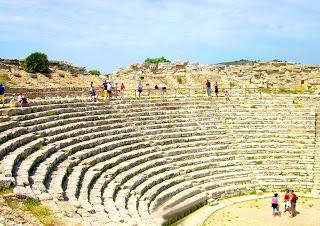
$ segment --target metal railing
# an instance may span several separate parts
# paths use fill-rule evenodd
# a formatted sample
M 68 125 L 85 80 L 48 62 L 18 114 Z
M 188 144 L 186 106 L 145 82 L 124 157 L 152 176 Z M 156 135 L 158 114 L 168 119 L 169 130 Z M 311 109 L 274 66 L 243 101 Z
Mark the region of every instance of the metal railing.
M 55 97 L 86 97 L 91 96 L 89 92 L 90 88 L 86 87 L 74 87 L 72 88 L 66 87 L 64 88 L 52 88 L 40 89 L 18 88 L 8 88 L 6 94 L 6 99 L 13 99 L 17 97 L 20 92 L 26 93 L 27 97 L 30 99 L 41 98 L 43 99 Z M 207 96 L 206 88 L 202 87 L 196 87 L 192 88 L 180 88 L 154 89 L 146 88 L 141 92 L 140 97 L 150 98 L 173 97 L 188 97 Z M 312 94 L 310 90 L 298 91 L 295 89 L 271 88 L 236 88 L 230 87 L 228 88 L 223 88 L 219 89 L 219 97 L 224 96 L 224 91 L 228 90 L 230 96 L 240 96 L 245 97 L 252 94 L 269 94 L 275 96 L 282 94 L 292 95 L 296 96 L 296 94 L 304 95 L 305 94 Z M 118 90 L 112 90 L 112 97 L 138 98 L 139 94 L 138 90 L 134 89 L 126 89 L 122 91 Z M 104 91 L 102 88 L 96 89 L 98 98 L 104 97 Z M 215 96 L 214 90 L 212 90 L 212 96 Z

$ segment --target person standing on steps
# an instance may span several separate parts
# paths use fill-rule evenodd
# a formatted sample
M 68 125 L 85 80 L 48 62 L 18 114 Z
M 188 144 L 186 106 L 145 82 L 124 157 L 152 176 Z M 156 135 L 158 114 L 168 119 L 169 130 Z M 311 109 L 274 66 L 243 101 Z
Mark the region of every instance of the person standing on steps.
M 124 97 L 124 93 L 125 87 L 124 83 L 122 81 L 120 88 L 121 97 L 123 98 Z
M 141 93 L 143 89 L 143 87 L 141 83 L 141 81 L 138 85 L 137 89 L 139 94 L 138 93 L 140 99 L 141 96 Z
M 225 97 L 227 101 L 230 101 L 230 96 L 228 90 L 225 90 Z
M 108 95 L 107 88 L 107 84 L 108 84 L 106 80 L 105 80 L 103 84 L 104 90 L 104 99 L 106 100 Z
M 109 99 L 110 101 L 112 92 L 112 87 L 109 81 L 107 84 L 107 91 Z
M 207 90 L 207 94 L 209 98 L 211 95 L 211 84 L 209 80 L 207 80 L 206 84 Z
M 215 92 L 217 98 L 218 96 L 219 91 L 218 88 L 218 84 L 216 80 L 215 87 Z
M 3 107 L 5 103 L 5 86 L 2 84 L 0 84 L 0 98 L 2 105 Z
M 91 96 L 93 102 L 96 102 L 97 100 L 97 98 L 96 91 L 94 87 L 93 82 L 91 82 L 90 87 L 90 91 L 89 92 Z

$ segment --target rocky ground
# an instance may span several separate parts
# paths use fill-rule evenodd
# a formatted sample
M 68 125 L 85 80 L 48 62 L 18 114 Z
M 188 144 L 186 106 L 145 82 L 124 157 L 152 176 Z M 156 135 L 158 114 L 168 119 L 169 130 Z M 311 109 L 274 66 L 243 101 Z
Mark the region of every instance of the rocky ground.
M 4 195 L 0 195 L 0 225 L 24 225 L 28 226 L 43 225 L 36 217 L 26 210 L 22 200 L 18 199 L 14 194 L 6 194 Z

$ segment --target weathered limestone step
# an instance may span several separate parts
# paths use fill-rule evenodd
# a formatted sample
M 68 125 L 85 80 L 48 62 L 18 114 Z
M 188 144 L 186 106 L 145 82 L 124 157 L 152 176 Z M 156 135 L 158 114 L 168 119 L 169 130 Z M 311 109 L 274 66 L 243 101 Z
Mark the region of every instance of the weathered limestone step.
M 38 165 L 51 155 L 57 151 L 57 147 L 54 145 L 50 144 L 50 145 L 45 146 L 36 152 L 35 152 L 30 155 L 23 161 L 22 162 L 18 169 L 16 173 L 16 184 L 19 186 L 30 186 L 30 183 L 29 176 L 34 174 L 34 172 Z
M 32 133 L 30 133 L 28 134 L 20 135 L 20 136 L 13 139 L 11 139 L 0 146 L 0 158 L 2 158 L 7 154 L 12 151 L 30 142 L 35 139 L 36 139 L 36 135 Z
M 117 147 L 114 145 L 123 145 L 130 144 L 130 141 L 138 138 L 129 138 L 127 137 L 131 137 L 135 134 L 129 133 L 122 133 L 124 134 L 110 136 L 106 137 L 93 139 L 89 141 L 81 142 L 77 144 L 70 146 L 67 147 L 61 150 L 60 150 L 51 156 L 42 164 L 38 168 L 40 173 L 36 173 L 37 177 L 43 179 L 37 180 L 38 184 L 41 181 L 48 186 L 47 182 L 46 182 L 48 178 L 49 178 L 52 171 L 57 165 L 59 163 L 63 160 L 67 159 L 69 155 L 75 154 L 81 150 L 82 152 L 86 149 L 96 147 L 100 147 L 98 146 L 104 144 L 109 143 L 107 144 L 110 149 Z M 134 135 L 139 136 L 139 132 Z M 108 143 L 108 142 L 109 142 L 114 139 L 115 141 Z M 114 138 L 119 138 L 117 139 Z
M 12 140 L 10 139 L 16 138 L 26 133 L 27 131 L 27 129 L 22 127 L 16 127 L 14 128 L 10 128 L 0 133 L 0 145 L 7 143 L 5 142 Z
M 44 143 L 44 139 L 36 139 L 27 144 L 23 146 L 18 148 L 15 150 L 11 152 L 3 158 L 2 162 L 1 167 L 2 172 L 8 177 L 16 176 L 16 168 L 18 163 L 24 160 L 31 154 L 39 149 Z
M 5 122 L 0 121 L 0 137 L 1 137 L 3 136 L 1 135 L 3 132 L 7 132 L 5 133 L 8 134 L 8 130 L 13 129 L 11 128 L 16 128 L 18 125 L 18 123 L 14 121 L 3 121 Z M 0 139 L 1 141 L 1 138 Z

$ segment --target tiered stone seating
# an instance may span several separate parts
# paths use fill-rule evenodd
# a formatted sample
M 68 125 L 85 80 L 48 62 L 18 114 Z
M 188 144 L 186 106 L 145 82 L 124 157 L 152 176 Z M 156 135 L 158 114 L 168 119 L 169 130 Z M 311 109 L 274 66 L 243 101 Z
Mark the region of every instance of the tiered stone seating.
M 236 98 L 231 102 L 216 98 L 189 98 L 165 100 L 128 100 L 92 103 L 85 100 L 64 101 L 60 100 L 38 102 L 27 108 L 2 110 L 0 129 L 0 160 L 1 185 L 12 185 L 16 193 L 38 198 L 49 203 L 54 203 L 58 211 L 68 205 L 67 216 L 81 219 L 85 225 L 112 225 L 121 222 L 131 225 L 139 225 L 168 223 L 213 200 L 217 200 L 240 194 L 249 193 L 262 188 L 284 188 L 288 186 L 300 189 L 313 189 L 313 169 L 315 161 L 314 121 L 311 108 L 299 107 L 283 98 L 274 99 Z

